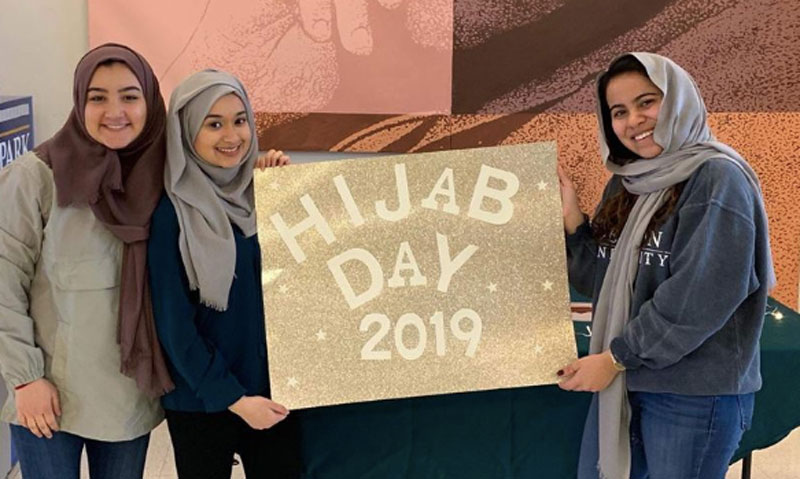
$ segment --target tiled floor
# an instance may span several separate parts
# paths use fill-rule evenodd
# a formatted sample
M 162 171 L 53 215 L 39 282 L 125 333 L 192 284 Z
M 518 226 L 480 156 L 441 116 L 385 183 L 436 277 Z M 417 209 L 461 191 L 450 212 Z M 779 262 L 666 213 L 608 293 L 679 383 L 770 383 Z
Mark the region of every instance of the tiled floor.
M 754 452 L 751 473 L 752 479 L 800 479 L 800 427 L 780 442 L 772 447 Z M 729 468 L 726 479 L 739 479 L 741 475 L 741 460 Z
M 796 429 L 793 433 L 779 443 L 765 450 L 756 451 L 753 456 L 752 479 L 800 479 L 800 429 Z M 145 479 L 175 479 L 177 476 L 175 472 L 174 461 L 168 433 L 166 426 L 162 424 L 152 435 L 145 472 Z M 739 479 L 741 475 L 741 462 L 732 465 L 725 479 Z M 245 478 L 241 466 L 235 466 L 232 478 L 237 479 Z M 83 476 L 88 479 L 88 474 Z

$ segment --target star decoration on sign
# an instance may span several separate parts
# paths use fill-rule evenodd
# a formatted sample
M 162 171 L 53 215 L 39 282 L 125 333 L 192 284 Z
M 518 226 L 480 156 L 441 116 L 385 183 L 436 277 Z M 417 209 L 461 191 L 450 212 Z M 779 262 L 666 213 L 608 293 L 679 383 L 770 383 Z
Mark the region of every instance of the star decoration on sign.
M 327 333 L 326 333 L 321 329 L 315 334 L 318 341 L 322 341 L 327 339 Z
M 290 377 L 288 380 L 287 385 L 294 388 L 298 387 L 299 383 L 299 381 L 294 377 Z
M 541 181 L 537 184 L 538 190 L 542 191 L 546 189 L 548 184 L 547 182 Z
M 552 291 L 553 284 L 551 281 L 547 280 L 541 284 L 544 290 Z
M 543 346 L 537 343 L 534 348 L 534 351 L 536 355 L 542 354 L 544 350 Z
M 490 283 L 487 287 L 488 290 L 493 293 L 497 291 L 497 284 L 495 283 Z
M 289 289 L 287 285 L 283 284 L 285 285 L 281 285 L 279 288 L 280 293 L 284 294 L 287 293 L 288 289 Z

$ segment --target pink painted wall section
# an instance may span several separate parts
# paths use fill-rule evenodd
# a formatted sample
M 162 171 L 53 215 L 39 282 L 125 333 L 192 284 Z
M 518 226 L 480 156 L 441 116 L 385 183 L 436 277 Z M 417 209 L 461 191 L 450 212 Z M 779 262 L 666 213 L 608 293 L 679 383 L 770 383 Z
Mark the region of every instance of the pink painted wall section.
M 111 41 L 127 44 L 140 52 L 150 61 L 161 81 L 165 99 L 177 83 L 194 71 L 211 67 L 229 71 L 240 77 L 247 87 L 256 110 L 263 112 L 304 112 L 402 114 L 450 113 L 451 106 L 453 17 L 453 0 L 140 0 L 136 2 L 117 0 L 89 0 L 89 37 L 91 47 Z

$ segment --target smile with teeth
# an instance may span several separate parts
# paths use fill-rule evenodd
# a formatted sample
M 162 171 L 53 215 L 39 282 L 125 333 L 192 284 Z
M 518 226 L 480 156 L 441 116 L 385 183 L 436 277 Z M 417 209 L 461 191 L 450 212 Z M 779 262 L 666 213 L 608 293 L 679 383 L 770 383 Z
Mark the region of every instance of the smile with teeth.
M 219 146 L 215 148 L 223 154 L 230 154 L 234 153 L 240 148 L 241 144 L 230 147 L 223 147 Z
M 117 131 L 121 130 L 125 128 L 130 125 L 127 123 L 125 124 L 104 124 L 103 126 L 108 129 L 113 131 Z
M 649 137 L 653 134 L 654 130 L 649 130 L 647 131 L 639 134 L 633 137 L 634 140 L 639 141 Z

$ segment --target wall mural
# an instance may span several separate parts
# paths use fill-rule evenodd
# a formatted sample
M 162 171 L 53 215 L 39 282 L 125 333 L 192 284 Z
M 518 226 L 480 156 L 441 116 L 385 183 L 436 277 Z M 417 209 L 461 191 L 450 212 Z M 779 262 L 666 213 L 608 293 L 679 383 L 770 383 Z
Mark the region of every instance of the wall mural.
M 578 182 L 585 210 L 596 204 L 607 176 L 598 155 L 592 90 L 594 78 L 613 57 L 625 51 L 651 51 L 671 57 L 694 75 L 702 90 L 716 135 L 740 151 L 754 166 L 764 185 L 779 283 L 772 296 L 797 308 L 800 271 L 800 209 L 796 207 L 800 182 L 800 91 L 795 86 L 800 70 L 800 11 L 793 0 L 614 0 L 607 2 L 568 0 L 190 0 L 124 2 L 120 0 L 89 0 L 90 45 L 116 40 L 130 45 L 147 56 L 161 79 L 165 97 L 185 75 L 205 67 L 226 69 L 244 80 L 256 108 L 260 146 L 294 150 L 415 152 L 553 140 L 558 142 L 559 160 Z

